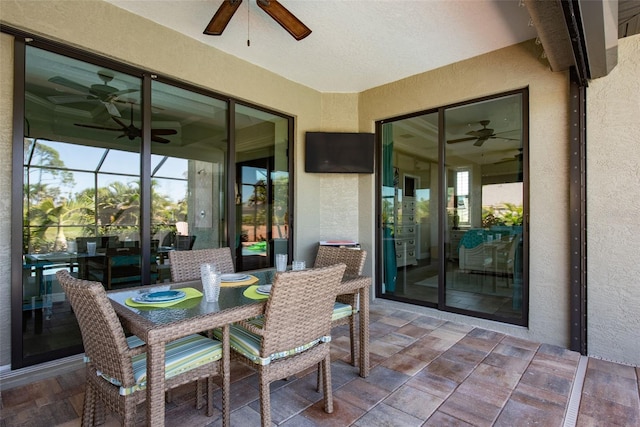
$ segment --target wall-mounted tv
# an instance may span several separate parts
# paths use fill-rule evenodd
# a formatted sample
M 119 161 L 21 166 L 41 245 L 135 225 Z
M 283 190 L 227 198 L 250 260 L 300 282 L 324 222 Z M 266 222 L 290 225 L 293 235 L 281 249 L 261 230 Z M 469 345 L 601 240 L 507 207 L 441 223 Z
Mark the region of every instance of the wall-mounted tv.
M 375 138 L 373 133 L 316 132 L 306 132 L 305 171 L 312 173 L 374 173 Z

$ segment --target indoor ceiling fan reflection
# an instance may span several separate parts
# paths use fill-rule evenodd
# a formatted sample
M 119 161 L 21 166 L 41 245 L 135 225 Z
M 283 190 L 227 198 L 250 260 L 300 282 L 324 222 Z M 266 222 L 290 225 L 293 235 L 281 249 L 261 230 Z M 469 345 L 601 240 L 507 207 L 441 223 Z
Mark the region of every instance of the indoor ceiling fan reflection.
M 94 125 L 82 124 L 75 124 L 75 126 L 100 130 L 123 132 L 117 138 L 127 137 L 131 141 L 137 138 L 142 138 L 142 130 L 133 124 L 133 103 L 130 109 L 130 124 L 126 124 L 116 117 L 112 116 L 110 118 L 122 127 L 118 128 L 114 128 Z M 176 129 L 167 129 L 151 128 L 151 140 L 160 143 L 168 143 L 172 141 L 161 137 L 158 135 L 164 135 L 164 136 L 177 134 Z
M 517 149 L 519 152 L 513 156 L 511 157 L 504 158 L 501 160 L 494 163 L 494 164 L 498 164 L 511 162 L 515 161 L 522 162 L 523 158 L 522 148 Z
M 114 102 L 117 102 L 119 96 L 130 93 L 139 91 L 139 89 L 119 89 L 108 84 L 113 80 L 114 76 L 113 72 L 106 70 L 100 70 L 97 74 L 99 78 L 104 83 L 86 86 L 61 76 L 52 77 L 48 81 L 81 93 L 75 94 L 48 96 L 47 99 L 55 104 L 66 104 L 93 101 L 99 102 L 104 106 L 111 116 L 122 117 Z
M 478 130 L 471 131 L 466 133 L 466 135 L 471 135 L 468 137 L 457 139 L 449 140 L 446 142 L 450 144 L 455 143 L 465 142 L 467 141 L 476 140 L 473 145 L 479 147 L 483 145 L 486 140 L 491 139 L 501 139 L 506 140 L 519 141 L 519 139 L 510 138 L 497 136 L 504 133 L 513 132 L 511 131 L 507 131 L 496 133 L 494 133 L 494 129 L 487 128 L 487 127 L 491 120 L 483 120 L 478 122 L 484 127 Z

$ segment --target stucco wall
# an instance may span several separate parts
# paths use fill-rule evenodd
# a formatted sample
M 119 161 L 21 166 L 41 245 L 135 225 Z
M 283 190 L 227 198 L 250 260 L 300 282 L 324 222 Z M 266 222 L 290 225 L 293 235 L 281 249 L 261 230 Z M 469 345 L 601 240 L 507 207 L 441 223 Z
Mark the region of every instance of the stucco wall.
M 530 230 L 530 306 L 529 329 L 430 310 L 431 314 L 473 324 L 539 341 L 565 346 L 569 345 L 568 318 L 569 275 L 568 268 L 568 111 L 568 73 L 552 73 L 540 58 L 540 48 L 530 41 L 363 92 L 360 101 L 360 117 L 363 122 L 372 121 L 529 86 L 530 104 Z
M 10 226 L 11 208 L 11 175 L 12 171 L 11 158 L 12 149 L 11 145 L 13 112 L 12 108 L 13 78 L 13 38 L 0 33 L 0 154 L 0 196 L 0 248 L 9 248 L 11 244 Z M 11 294 L 10 285 L 10 251 L 4 249 L 0 254 L 0 367 L 10 363 L 10 345 L 11 321 L 10 298 Z
M 618 55 L 620 60 L 609 76 L 591 81 L 587 93 L 587 174 L 588 196 L 587 202 L 588 300 L 588 354 L 628 364 L 640 365 L 640 238 L 640 141 L 640 34 L 619 40 Z
M 360 219 L 358 213 L 358 182 L 361 175 L 353 174 L 301 174 L 304 170 L 304 155 L 297 156 L 296 181 L 300 180 L 296 185 L 296 223 L 295 232 L 298 245 L 296 252 L 301 257 L 312 263 L 316 253 L 318 240 L 349 239 L 358 240 L 358 226 Z M 324 93 L 320 99 L 320 122 L 317 128 L 308 131 L 358 132 L 358 117 L 357 94 Z M 298 212 L 303 212 L 310 206 L 316 206 L 313 217 L 299 217 Z M 303 155 L 304 137 L 299 142 Z

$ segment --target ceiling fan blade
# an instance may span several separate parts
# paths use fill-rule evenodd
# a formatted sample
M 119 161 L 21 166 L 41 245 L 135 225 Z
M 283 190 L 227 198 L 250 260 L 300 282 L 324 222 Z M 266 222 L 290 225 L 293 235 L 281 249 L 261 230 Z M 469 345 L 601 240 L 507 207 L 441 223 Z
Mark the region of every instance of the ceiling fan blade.
M 488 138 L 494 139 L 498 139 L 514 141 L 520 141 L 520 139 L 510 138 L 502 137 L 494 135 L 493 135 Z
M 86 94 L 88 95 L 92 93 L 90 88 L 60 76 L 56 76 L 47 80 L 50 82 L 64 86 Z
M 477 139 L 477 137 L 466 137 L 464 138 L 449 140 L 446 142 L 450 144 L 452 143 L 456 143 L 469 141 Z
M 76 103 L 89 101 L 85 95 L 56 95 L 54 96 L 48 96 L 47 99 L 51 102 L 55 104 L 61 104 Z
M 174 129 L 152 129 L 151 132 L 152 137 L 158 135 L 173 135 L 177 134 L 177 131 Z
M 124 130 L 122 129 L 111 128 L 100 126 L 91 125 L 81 124 L 77 124 L 76 122 L 75 126 L 87 128 L 102 130 L 113 131 L 117 131 L 121 132 Z
M 234 14 L 242 2 L 242 0 L 224 0 L 205 29 L 203 33 L 207 35 L 221 35 Z
M 121 117 L 121 114 L 117 108 L 113 103 L 104 101 L 100 101 L 105 107 L 111 116 Z
M 294 15 L 276 0 L 257 0 L 258 6 L 262 9 L 292 35 L 298 41 L 308 36 L 312 31 Z
M 481 147 L 488 138 L 488 137 L 484 138 L 478 138 L 476 142 L 472 145 L 479 147 Z
M 152 141 L 165 144 L 168 143 L 170 143 L 170 140 L 156 136 L 152 136 L 151 139 Z
M 112 115 L 111 117 L 116 123 L 122 127 L 122 129 L 127 129 L 128 127 L 128 125 L 127 125 L 116 117 L 115 117 Z

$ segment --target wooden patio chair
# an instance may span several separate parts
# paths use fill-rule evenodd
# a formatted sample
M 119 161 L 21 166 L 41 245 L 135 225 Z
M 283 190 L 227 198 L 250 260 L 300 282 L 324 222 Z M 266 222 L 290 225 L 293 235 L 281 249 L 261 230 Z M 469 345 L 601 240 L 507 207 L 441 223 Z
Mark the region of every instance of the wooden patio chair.
M 314 268 L 324 267 L 343 262 L 346 266 L 345 276 L 358 276 L 362 274 L 367 254 L 365 250 L 327 246 L 319 246 L 317 255 L 314 264 Z M 335 327 L 348 324 L 350 330 L 351 364 L 356 365 L 357 344 L 355 315 L 358 313 L 358 292 L 338 295 L 334 307 L 334 314 L 332 323 L 332 327 Z
M 331 267 L 278 273 L 275 277 L 263 316 L 235 324 L 230 327 L 230 339 L 232 359 L 258 370 L 262 426 L 266 427 L 271 426 L 270 383 L 290 376 L 315 366 L 322 371 L 325 413 L 333 413 L 333 404 L 331 384 L 330 358 L 331 320 L 336 295 L 346 267 L 343 263 Z M 220 335 L 220 330 L 216 330 L 216 336 Z
M 235 271 L 231 250 L 229 247 L 216 248 L 202 249 L 187 251 L 169 251 L 168 256 L 170 261 L 171 273 L 171 278 L 173 282 L 182 282 L 186 281 L 199 280 L 201 276 L 200 269 L 200 265 L 204 263 L 215 263 L 221 273 L 234 273 Z
M 136 416 L 136 406 L 146 399 L 146 344 L 135 336 L 126 338 L 120 322 L 102 284 L 98 282 L 75 279 L 66 269 L 56 272 L 58 281 L 64 290 L 76 316 L 81 331 L 86 361 L 86 384 L 82 422 L 83 426 L 95 425 L 97 421 L 103 421 L 103 405 L 123 418 L 123 426 L 134 426 Z M 195 334 L 170 342 L 166 345 L 165 382 L 166 390 L 201 379 L 207 379 L 207 416 L 213 416 L 213 377 L 220 374 L 223 378 L 223 390 L 229 390 L 229 385 L 222 374 L 222 342 Z M 202 395 L 198 394 L 198 408 L 202 407 Z M 223 413 L 228 405 L 223 402 Z M 227 416 L 223 415 L 223 420 L 226 425 Z

